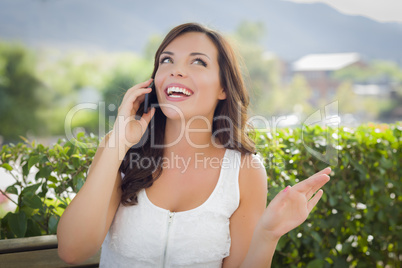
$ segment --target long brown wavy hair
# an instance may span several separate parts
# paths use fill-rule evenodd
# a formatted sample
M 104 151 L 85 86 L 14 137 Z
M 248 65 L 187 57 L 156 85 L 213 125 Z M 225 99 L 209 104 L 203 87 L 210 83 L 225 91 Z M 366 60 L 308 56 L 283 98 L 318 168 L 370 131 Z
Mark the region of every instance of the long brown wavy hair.
M 243 154 L 251 153 L 255 153 L 255 145 L 248 135 L 248 133 L 251 129 L 247 124 L 247 111 L 249 103 L 249 96 L 243 80 L 238 61 L 233 49 L 221 34 L 202 25 L 195 23 L 185 23 L 174 28 L 167 34 L 155 54 L 154 69 L 151 77 L 154 78 L 159 66 L 159 59 L 161 54 L 170 43 L 177 37 L 185 33 L 192 32 L 205 33 L 215 45 L 218 51 L 218 58 L 220 82 L 222 87 L 226 93 L 226 99 L 219 101 L 214 113 L 214 118 L 212 126 L 212 132 L 215 137 L 225 148 L 237 150 Z M 131 148 L 127 153 L 120 167 L 120 171 L 126 174 L 121 185 L 122 192 L 121 201 L 122 205 L 134 205 L 138 202 L 137 195 L 140 190 L 150 187 L 153 183 L 162 173 L 163 144 L 164 140 L 166 117 L 158 106 L 155 90 L 152 91 L 151 98 L 151 103 L 156 109 L 154 116 L 140 142 Z M 143 104 L 141 104 L 137 112 L 137 116 L 143 115 Z M 140 161 L 142 165 L 137 165 Z

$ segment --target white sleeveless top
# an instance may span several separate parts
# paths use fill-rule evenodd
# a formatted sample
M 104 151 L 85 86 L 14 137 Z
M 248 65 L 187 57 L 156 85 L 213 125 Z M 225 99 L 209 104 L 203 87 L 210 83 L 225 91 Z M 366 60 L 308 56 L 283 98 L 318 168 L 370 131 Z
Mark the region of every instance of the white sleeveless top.
M 229 255 L 231 242 L 229 227 L 229 220 L 231 216 L 238 207 L 240 198 L 238 178 L 239 174 L 241 153 L 234 150 L 226 149 L 217 185 L 207 200 L 201 205 L 191 210 L 174 213 L 156 206 L 148 199 L 145 189 L 141 190 L 138 195 L 138 204 L 133 206 L 126 206 L 120 205 L 107 235 L 103 243 L 101 252 L 100 267 L 139 267 L 143 268 L 150 267 L 221 267 L 223 259 Z

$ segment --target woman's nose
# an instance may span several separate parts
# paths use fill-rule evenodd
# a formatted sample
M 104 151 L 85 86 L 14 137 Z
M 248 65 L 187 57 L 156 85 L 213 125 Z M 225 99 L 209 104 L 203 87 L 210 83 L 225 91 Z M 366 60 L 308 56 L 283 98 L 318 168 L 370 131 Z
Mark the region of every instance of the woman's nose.
M 183 68 L 181 68 L 177 66 L 178 67 L 173 68 L 171 71 L 171 76 L 184 77 L 186 76 L 185 71 L 184 72 Z

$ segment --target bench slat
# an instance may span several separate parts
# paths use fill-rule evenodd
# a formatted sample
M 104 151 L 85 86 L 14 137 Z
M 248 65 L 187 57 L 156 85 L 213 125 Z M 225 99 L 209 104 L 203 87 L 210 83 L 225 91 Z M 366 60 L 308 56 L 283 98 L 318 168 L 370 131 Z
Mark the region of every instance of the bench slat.
M 89 259 L 85 262 L 79 265 L 69 265 L 65 263 L 58 257 L 57 248 L 53 249 L 39 250 L 31 251 L 14 253 L 0 254 L 0 263 L 2 268 L 11 268 L 30 267 L 34 268 L 61 267 L 99 267 L 100 251 L 95 255 Z
M 45 235 L 43 236 L 32 237 L 24 238 L 20 238 L 0 240 L 0 254 L 7 253 L 28 251 L 42 249 L 46 249 L 57 248 L 58 243 L 56 235 Z

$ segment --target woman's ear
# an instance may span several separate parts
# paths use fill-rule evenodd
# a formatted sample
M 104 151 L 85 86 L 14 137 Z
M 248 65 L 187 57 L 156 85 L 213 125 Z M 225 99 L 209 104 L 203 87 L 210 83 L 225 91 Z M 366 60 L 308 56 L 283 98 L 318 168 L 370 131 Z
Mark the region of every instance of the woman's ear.
M 226 91 L 222 88 L 220 92 L 219 93 L 218 98 L 219 100 L 223 100 L 226 99 Z

